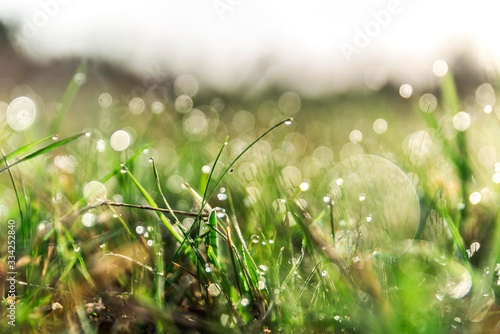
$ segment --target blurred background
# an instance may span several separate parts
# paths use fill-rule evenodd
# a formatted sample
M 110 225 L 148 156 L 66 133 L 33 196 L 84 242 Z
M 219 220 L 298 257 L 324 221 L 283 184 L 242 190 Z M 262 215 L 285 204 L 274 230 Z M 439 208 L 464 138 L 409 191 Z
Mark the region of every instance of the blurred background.
M 112 72 L 101 71 L 101 76 L 110 80 L 123 81 L 122 75 L 135 77 L 145 86 L 154 86 L 183 74 L 195 76 L 201 88 L 222 92 L 238 91 L 245 94 L 258 94 L 275 87 L 312 97 L 354 89 L 380 89 L 389 83 L 397 87 L 404 83 L 417 87 L 433 87 L 436 81 L 432 71 L 434 62 L 442 58 L 453 68 L 462 85 L 475 85 L 493 72 L 500 59 L 500 49 L 496 34 L 496 4 L 492 1 L 463 2 L 394 0 L 345 2 L 316 0 L 308 1 L 253 1 L 237 0 L 183 1 L 121 1 L 22 0 L 0 2 L 0 21 L 3 25 L 1 42 L 0 69 L 2 78 L 25 82 L 34 79 L 42 68 L 53 66 L 47 73 L 57 73 L 61 60 L 88 58 L 112 68 Z

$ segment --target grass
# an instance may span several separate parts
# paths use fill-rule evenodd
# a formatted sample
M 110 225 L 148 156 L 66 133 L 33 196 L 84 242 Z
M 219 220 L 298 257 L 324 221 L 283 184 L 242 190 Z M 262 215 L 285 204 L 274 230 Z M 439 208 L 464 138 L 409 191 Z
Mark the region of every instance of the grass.
M 488 113 L 466 93 L 460 100 L 450 73 L 442 79 L 437 106 L 423 104 L 420 94 L 404 100 L 390 90 L 364 95 L 347 95 L 311 101 L 304 99 L 299 113 L 282 98 L 242 101 L 227 96 L 225 106 L 208 96 L 193 97 L 196 107 L 186 114 L 175 112 L 173 99 L 158 99 L 167 107 L 165 113 L 114 113 L 122 107 L 115 103 L 100 112 L 117 126 L 112 129 L 82 123 L 81 134 L 63 133 L 73 125 L 71 106 L 81 85 L 70 82 L 53 119 L 40 119 L 38 127 L 18 133 L 3 125 L 0 141 L 4 155 L 0 171 L 1 246 L 0 289 L 2 293 L 0 332 L 47 333 L 218 333 L 223 331 L 233 333 L 477 333 L 494 331 L 500 318 L 495 297 L 499 292 L 500 216 L 498 212 L 498 186 L 500 170 L 496 163 L 499 119 L 495 111 Z M 134 142 L 120 153 L 110 148 L 113 131 L 127 128 Z M 6 272 L 16 272 L 15 297 L 10 295 Z M 461 110 L 466 110 L 472 121 L 465 131 L 456 130 L 463 125 Z M 8 323 L 9 304 L 16 307 L 15 328 Z M 7 248 L 9 231 L 15 231 L 15 248 Z M 87 71 L 84 63 L 76 71 L 80 77 Z M 63 134 L 46 133 L 47 128 Z

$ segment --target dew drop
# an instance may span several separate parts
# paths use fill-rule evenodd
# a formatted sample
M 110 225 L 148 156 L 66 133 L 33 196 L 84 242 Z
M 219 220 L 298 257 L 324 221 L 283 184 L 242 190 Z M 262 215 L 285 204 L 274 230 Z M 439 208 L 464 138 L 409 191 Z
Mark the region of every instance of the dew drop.
M 74 75 L 73 79 L 76 84 L 80 86 L 84 84 L 85 84 L 86 80 L 87 79 L 85 74 L 83 73 L 78 73 Z
M 92 132 L 89 131 L 85 132 L 85 136 L 88 137 L 92 136 L 91 135 L 91 133 Z
M 147 245 L 151 247 L 154 245 L 154 241 L 150 239 L 148 240 L 147 241 Z
M 223 201 L 227 200 L 228 197 L 227 194 L 223 193 L 219 193 L 218 195 L 217 193 L 217 197 L 219 201 Z
M 252 235 L 251 237 L 251 241 L 253 244 L 257 244 L 260 240 L 260 236 L 256 235 Z
M 151 156 L 148 160 L 149 163 L 153 163 L 154 162 L 154 158 L 152 157 Z
M 323 277 L 326 277 L 328 274 L 329 273 L 325 270 L 324 269 L 321 273 L 322 278 Z
M 203 172 L 201 173 L 208 174 L 209 174 L 211 169 L 210 166 L 206 165 L 204 165 L 201 170 Z
M 344 181 L 343 180 L 342 178 L 338 178 L 336 181 L 336 183 L 338 186 L 342 186 Z
M 302 182 L 299 186 L 300 190 L 304 192 L 308 190 L 309 190 L 310 186 L 311 185 L 307 182 Z
M 290 118 L 283 123 L 286 125 L 291 125 L 293 121 L 293 118 Z
M 373 218 L 371 214 L 369 214 L 366 218 L 366 222 L 368 222 L 368 223 L 372 222 Z
M 226 314 L 222 314 L 220 318 L 220 322 L 223 327 L 232 328 L 234 328 L 236 324 L 236 320 L 234 316 L 231 316 Z
M 365 193 L 361 193 L 359 196 L 359 201 L 362 202 L 366 200 L 366 195 Z
M 248 306 L 250 302 L 248 298 L 243 298 L 241 301 L 241 305 L 244 307 Z
M 470 246 L 470 249 L 472 253 L 476 253 L 480 248 L 480 243 L 476 241 L 477 242 L 473 242 Z
M 74 251 L 78 253 L 78 251 L 79 253 L 81 249 L 80 246 L 76 245 L 74 247 Z
M 140 235 L 144 233 L 145 231 L 145 230 L 144 226 L 139 225 L 139 226 L 136 227 L 135 230 L 138 235 Z
M 210 296 L 214 297 L 219 296 L 221 292 L 220 287 L 217 283 L 211 283 L 208 287 L 208 289 L 207 289 Z
M 210 263 L 206 263 L 205 266 L 205 272 L 207 273 L 211 273 L 213 271 L 214 265 Z
M 329 196 L 324 196 L 323 198 L 323 202 L 326 203 L 330 203 L 331 199 L 331 197 Z
M 123 174 L 124 174 L 128 172 L 128 169 L 124 163 L 121 163 L 120 167 L 121 166 L 120 172 Z
M 226 212 L 225 209 L 221 208 L 215 208 L 216 212 L 216 214 L 217 218 L 222 219 L 226 216 Z
M 60 138 L 59 137 L 56 133 L 56 135 L 52 136 L 52 140 L 55 141 L 56 141 Z

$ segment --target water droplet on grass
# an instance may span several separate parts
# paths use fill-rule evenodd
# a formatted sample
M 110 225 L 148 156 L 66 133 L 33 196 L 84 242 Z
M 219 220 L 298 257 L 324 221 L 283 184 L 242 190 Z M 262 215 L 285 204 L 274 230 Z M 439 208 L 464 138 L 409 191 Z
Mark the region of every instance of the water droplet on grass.
M 53 141 L 57 141 L 59 138 L 59 137 L 57 134 L 53 136 L 52 139 Z
M 228 197 L 227 194 L 223 193 L 219 193 L 218 195 L 217 193 L 217 197 L 219 201 L 223 201 L 227 200 Z
M 121 163 L 120 166 L 121 167 L 120 170 L 121 173 L 124 174 L 128 172 L 128 169 L 124 163 Z
M 205 266 L 205 272 L 207 273 L 211 273 L 213 271 L 214 265 L 210 263 L 206 263 Z
M 309 190 L 310 186 L 311 185 L 307 182 L 304 182 L 300 183 L 299 187 L 301 191 L 305 192 L 305 191 Z
M 248 306 L 250 302 L 251 301 L 247 298 L 243 298 L 241 301 L 241 305 L 244 307 Z
M 91 136 L 91 131 L 87 131 L 86 133 L 85 131 L 85 135 L 87 138 Z
M 233 316 L 228 315 L 226 314 L 222 314 L 220 318 L 220 322 L 223 327 L 230 328 L 234 328 L 236 324 L 236 318 Z
M 287 120 L 283 123 L 286 125 L 291 125 L 293 121 L 293 118 L 291 118 Z
M 84 84 L 85 84 L 87 78 L 85 74 L 81 73 L 78 73 L 74 75 L 73 79 L 76 84 L 80 86 Z
M 138 225 L 135 229 L 136 233 L 140 235 L 144 233 L 145 231 L 145 230 L 144 226 L 139 225 L 139 227 Z
M 358 198 L 360 202 L 362 202 L 366 200 L 366 195 L 365 193 L 361 193 Z
M 204 165 L 201 170 L 202 170 L 202 173 L 207 174 L 209 174 L 211 170 L 210 166 L 206 165 Z
M 211 283 L 208 287 L 208 294 L 213 297 L 215 297 L 219 296 L 221 292 L 220 287 L 217 283 Z
M 457 262 L 448 262 L 447 269 L 440 274 L 437 279 L 440 293 L 444 294 L 454 299 L 460 299 L 469 293 L 472 287 L 472 277 L 468 270 Z
M 250 237 L 252 243 L 257 244 L 260 240 L 260 236 L 256 235 L 252 235 L 251 238 Z
M 322 278 L 323 277 L 326 277 L 328 274 L 329 273 L 325 270 L 324 269 L 321 273 Z

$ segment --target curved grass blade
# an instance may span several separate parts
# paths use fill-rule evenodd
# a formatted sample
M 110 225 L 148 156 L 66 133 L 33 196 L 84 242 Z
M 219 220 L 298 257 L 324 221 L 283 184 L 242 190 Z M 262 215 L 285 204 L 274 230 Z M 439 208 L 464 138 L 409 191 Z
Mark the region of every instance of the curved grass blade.
M 44 142 L 49 140 L 53 140 L 54 136 L 49 136 L 44 138 L 28 144 L 21 147 L 10 153 L 6 155 L 4 153 L 4 157 L 3 162 L 7 163 L 6 159 L 7 160 L 9 160 L 14 157 L 17 156 L 21 155 L 30 150 L 36 146 Z
M 136 186 L 144 197 L 150 206 L 154 208 L 158 208 L 158 206 L 152 197 L 147 191 L 140 183 L 132 174 L 128 169 L 126 172 Z M 169 220 L 161 212 L 157 212 L 160 219 L 169 231 L 180 244 L 184 241 L 184 237 L 180 235 Z
M 224 177 L 232 170 L 232 168 L 237 161 L 251 148 L 264 137 L 271 132 L 276 128 L 284 124 L 289 125 L 293 120 L 293 118 L 289 118 L 276 124 L 270 128 L 245 148 L 229 165 L 216 182 L 214 186 L 208 196 L 205 195 L 202 205 L 202 210 L 207 203 L 209 198 L 211 198 Z M 208 183 L 207 186 L 208 189 Z
M 79 138 L 80 137 L 85 135 L 85 133 L 81 133 L 61 140 L 50 144 L 32 153 L 28 154 L 25 156 L 5 167 L 1 169 L 0 170 L 0 174 L 7 170 L 8 169 L 22 162 L 24 162 L 32 159 L 41 155 L 49 152 L 66 144 Z

